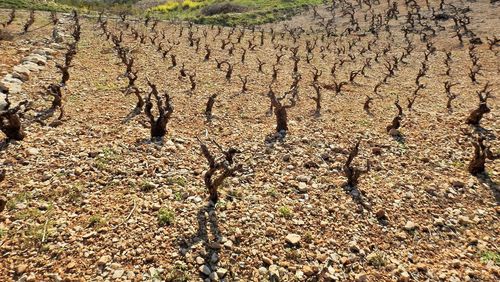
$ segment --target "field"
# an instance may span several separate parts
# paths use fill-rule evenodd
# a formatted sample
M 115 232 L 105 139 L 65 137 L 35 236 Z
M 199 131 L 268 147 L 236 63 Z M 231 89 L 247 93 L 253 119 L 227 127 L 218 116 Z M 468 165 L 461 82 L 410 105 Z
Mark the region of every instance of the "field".
M 197 10 L 177 10 L 179 18 L 199 22 L 173 21 L 171 15 L 139 16 L 75 12 L 71 13 L 0 9 L 0 272 L 0 281 L 482 281 L 500 280 L 500 189 L 498 183 L 500 176 L 500 127 L 498 95 L 500 80 L 499 2 L 493 1 L 354 1 L 316 2 L 289 15 L 254 26 L 246 18 L 252 11 L 226 15 L 233 20 L 202 25 Z M 261 4 L 255 10 L 269 11 Z
M 284 20 L 288 19 L 295 15 L 301 11 L 315 5 L 321 4 L 322 0 L 299 0 L 295 1 L 285 0 L 235 0 L 229 1 L 207 0 L 196 1 L 188 0 L 179 1 L 173 0 L 167 1 L 159 5 L 152 4 L 147 0 L 136 3 L 135 7 L 149 7 L 145 12 L 159 18 L 181 20 L 189 20 L 199 24 L 216 24 L 229 26 L 250 25 L 256 25 Z M 154 3 L 158 2 L 153 0 Z

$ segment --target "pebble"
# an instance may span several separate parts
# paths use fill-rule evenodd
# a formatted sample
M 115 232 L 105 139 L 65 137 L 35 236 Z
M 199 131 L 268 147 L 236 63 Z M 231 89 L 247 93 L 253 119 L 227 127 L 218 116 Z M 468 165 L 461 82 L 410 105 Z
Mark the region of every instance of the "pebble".
M 195 259 L 197 264 L 199 265 L 203 265 L 205 263 L 205 259 L 204 259 L 201 257 L 196 257 L 196 259 Z
M 29 80 L 31 71 L 25 66 L 21 65 L 18 65 L 13 68 L 12 77 L 17 78 L 24 82 Z
M 302 269 L 303 273 L 307 276 L 311 276 L 315 274 L 315 273 L 312 267 L 308 265 L 304 265 Z
M 459 216 L 458 219 L 460 224 L 463 225 L 469 225 L 473 223 L 470 219 L 469 217 L 465 216 Z
M 299 182 L 298 187 L 299 192 L 304 193 L 308 191 L 307 186 L 307 184 L 303 182 Z
M 203 265 L 199 267 L 199 271 L 207 276 L 208 276 L 212 273 L 211 272 L 210 268 L 206 265 Z
M 356 282 L 364 282 L 368 281 L 368 278 L 366 274 L 364 273 L 359 273 L 361 274 L 356 274 L 355 279 Z
M 267 265 L 271 265 L 273 264 L 273 260 L 265 256 L 263 256 L 262 259 L 263 263 Z
M 294 245 L 296 245 L 300 242 L 301 238 L 301 236 L 296 234 L 288 234 L 285 239 L 287 243 Z
M 300 175 L 296 177 L 296 179 L 297 181 L 306 183 L 309 182 L 310 179 L 311 178 L 305 175 Z
M 114 271 L 112 277 L 113 279 L 117 279 L 122 277 L 125 271 L 122 269 L 118 269 Z
M 211 274 L 210 272 L 209 278 L 213 281 L 218 281 L 219 279 L 217 272 L 212 272 Z
M 410 276 L 408 272 L 404 271 L 405 272 L 402 272 L 398 280 L 398 282 L 406 282 L 410 281 Z
M 217 271 L 216 271 L 219 277 L 222 278 L 227 274 L 228 270 L 224 268 L 218 268 Z
M 28 267 L 28 265 L 26 264 L 21 264 L 17 266 L 16 265 L 15 272 L 17 275 L 21 275 L 21 274 L 25 273 Z
M 415 231 L 413 230 L 417 229 L 418 225 L 415 223 L 411 221 L 409 221 L 405 224 L 404 229 L 407 231 Z
M 97 264 L 99 266 L 103 266 L 110 262 L 112 260 L 111 256 L 107 255 L 102 256 L 98 261 Z
M 381 155 L 382 151 L 383 150 L 379 147 L 373 147 L 372 149 L 372 153 L 375 155 Z
M 272 236 L 276 234 L 277 230 L 276 228 L 271 227 L 267 227 L 265 231 L 265 235 L 268 236 Z
M 28 148 L 27 150 L 28 154 L 33 155 L 38 155 L 40 151 L 38 149 L 34 148 L 30 147 L 32 148 Z
M 280 281 L 279 267 L 276 265 L 271 265 L 269 268 L 269 275 L 273 282 L 274 281 Z
M 376 216 L 378 220 L 387 220 L 388 218 L 385 210 L 383 209 L 381 209 L 376 212 Z
M 267 274 L 268 271 L 266 267 L 260 267 L 258 270 L 261 275 L 263 275 Z
M 452 187 L 457 188 L 463 188 L 465 187 L 465 183 L 462 181 L 457 179 L 453 179 L 451 182 Z

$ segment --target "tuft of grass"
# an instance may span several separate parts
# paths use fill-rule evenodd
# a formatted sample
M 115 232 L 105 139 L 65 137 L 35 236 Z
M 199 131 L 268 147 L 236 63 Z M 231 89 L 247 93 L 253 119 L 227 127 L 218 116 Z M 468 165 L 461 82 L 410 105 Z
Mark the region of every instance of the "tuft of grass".
M 275 188 L 271 188 L 267 191 L 267 195 L 272 196 L 270 197 L 276 198 L 278 194 L 277 190 Z
M 46 242 L 48 238 L 55 235 L 55 229 L 54 227 L 55 223 L 53 220 L 47 219 L 44 223 L 40 224 L 36 224 L 29 227 L 26 231 L 26 237 L 24 243 L 31 246 L 42 246 Z
M 375 252 L 367 256 L 368 262 L 368 263 L 376 268 L 382 267 L 386 265 L 387 263 L 385 256 L 381 253 L 379 252 Z
M 176 263 L 172 269 L 167 273 L 165 279 L 166 281 L 185 282 L 189 281 L 189 275 L 188 270 L 186 266 L 178 263 Z
M 0 228 L 0 239 L 1 239 L 5 236 L 7 235 L 7 230 L 2 228 Z
M 71 185 L 67 186 L 66 186 L 58 193 L 60 197 L 63 197 L 67 199 L 67 202 L 75 204 L 80 204 L 82 201 L 84 196 L 83 194 L 83 190 L 84 190 L 81 183 L 77 182 Z
M 39 209 L 35 208 L 29 208 L 20 211 L 16 214 L 15 215 L 15 219 L 18 220 L 28 220 L 26 219 L 34 220 L 38 219 L 41 215 L 41 213 Z
M 174 222 L 175 218 L 175 215 L 173 211 L 167 208 L 161 208 L 158 212 L 157 219 L 158 217 L 158 224 L 161 226 L 170 225 Z
M 14 210 L 16 207 L 18 203 L 23 203 L 28 201 L 32 196 L 29 192 L 21 192 L 11 199 L 7 201 L 7 202 L 6 206 L 8 210 Z
M 500 265 L 500 253 L 498 252 L 490 251 L 486 251 L 481 254 L 480 259 L 481 262 L 487 264 L 485 263 L 493 262 L 493 264 L 498 265 Z
M 99 214 L 94 214 L 96 215 L 92 215 L 89 219 L 89 222 L 88 227 L 100 227 L 104 225 L 105 221 L 103 217 Z
M 293 216 L 292 211 L 288 206 L 282 206 L 278 208 L 279 215 L 282 217 L 287 218 L 291 218 Z
M 305 233 L 304 236 L 304 241 L 307 243 L 311 243 L 313 242 L 313 238 L 314 238 L 311 232 L 309 232 L 309 231 Z
M 465 166 L 466 165 L 462 162 L 458 161 L 454 161 L 450 163 L 450 165 L 456 168 L 464 168 Z
M 182 193 L 178 191 L 174 193 L 174 199 L 177 201 L 182 201 L 183 199 Z
M 167 184 L 170 185 L 176 184 L 182 187 L 185 187 L 187 184 L 187 179 L 181 176 L 177 176 L 177 177 L 168 178 L 167 180 Z
M 146 192 L 148 192 L 156 188 L 156 185 L 154 183 L 146 181 L 144 181 L 143 183 L 142 181 L 141 188 L 140 186 L 141 191 Z

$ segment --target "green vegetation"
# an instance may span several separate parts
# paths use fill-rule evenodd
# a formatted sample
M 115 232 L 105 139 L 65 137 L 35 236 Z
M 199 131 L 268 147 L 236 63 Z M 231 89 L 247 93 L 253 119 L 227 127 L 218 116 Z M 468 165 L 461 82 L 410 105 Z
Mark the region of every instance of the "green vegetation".
M 140 187 L 141 191 L 146 192 L 152 191 L 152 190 L 156 188 L 156 185 L 154 183 L 147 181 L 143 181 Z
M 89 222 L 88 227 L 101 227 L 105 225 L 105 221 L 103 217 L 99 214 L 94 214 L 89 218 Z
M 8 201 L 6 206 L 8 210 L 12 210 L 16 209 L 17 204 L 20 203 L 25 203 L 29 200 L 31 199 L 32 195 L 28 192 L 23 192 L 21 193 L 20 193 L 15 196 Z
M 7 231 L 8 230 L 0 228 L 0 239 L 2 239 L 5 235 L 6 237 Z
M 268 23 L 289 18 L 308 6 L 320 4 L 322 0 L 298 0 L 294 1 L 288 0 L 233 0 L 229 1 L 211 0 L 167 0 L 164 4 L 153 7 L 148 10 L 149 14 L 156 17 L 164 19 L 172 19 L 189 20 L 199 24 L 213 24 L 230 26 L 241 25 L 255 25 Z
M 376 252 L 372 253 L 367 256 L 367 260 L 369 264 L 377 268 L 379 268 L 385 266 L 387 263 L 386 259 L 383 253 L 379 252 Z
M 487 251 L 483 253 L 482 252 L 480 259 L 482 263 L 485 263 L 492 262 L 496 265 L 500 265 L 500 253 L 492 251 Z
M 258 25 L 288 19 L 302 10 L 312 5 L 316 5 L 321 4 L 322 0 L 164 0 L 163 3 L 152 7 L 146 7 L 137 0 L 48 0 L 48 2 L 43 2 L 32 0 L 4 0 L 0 2 L 0 8 L 32 9 L 36 10 L 57 11 L 69 11 L 76 9 L 84 13 L 95 11 L 106 10 L 112 13 L 118 14 L 122 13 L 140 16 L 146 14 L 160 19 L 177 20 L 185 20 L 192 21 L 199 24 L 212 24 L 228 26 L 245 25 Z
M 173 211 L 167 208 L 161 208 L 158 212 L 158 223 L 160 226 L 171 225 L 173 222 L 175 218 L 175 215 Z
M 280 215 L 281 216 L 285 218 L 291 218 L 292 216 L 292 210 L 287 206 L 283 206 L 278 208 L 278 211 Z
M 71 11 L 74 7 L 60 3 L 58 3 L 49 0 L 46 2 L 30 0 L 2 0 L 0 3 L 0 8 L 5 8 L 12 9 L 10 8 L 21 9 L 37 10 L 52 11 Z
M 166 181 L 168 185 L 174 185 L 174 184 L 179 186 L 184 187 L 187 185 L 187 181 L 185 177 L 181 176 L 175 176 L 177 177 L 168 178 L 167 181 Z

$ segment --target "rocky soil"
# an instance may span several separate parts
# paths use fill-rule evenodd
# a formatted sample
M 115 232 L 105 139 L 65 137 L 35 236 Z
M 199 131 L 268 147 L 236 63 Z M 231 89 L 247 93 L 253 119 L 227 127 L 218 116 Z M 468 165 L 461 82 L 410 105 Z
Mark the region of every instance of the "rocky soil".
M 24 114 L 26 139 L 2 145 L 0 164 L 6 175 L 0 186 L 0 197 L 7 203 L 0 215 L 0 281 L 406 281 L 497 281 L 500 277 L 499 259 L 500 169 L 498 161 L 486 161 L 487 175 L 473 176 L 466 171 L 474 150 L 467 132 L 483 133 L 494 153 L 498 154 L 500 126 L 498 98 L 487 100 L 492 111 L 484 116 L 478 129 L 463 122 L 478 103 L 477 93 L 489 81 L 493 94 L 499 96 L 499 46 L 488 47 L 487 40 L 499 32 L 490 16 L 500 14 L 499 6 L 485 1 L 468 2 L 452 1 L 458 7 L 470 6 L 471 28 L 484 42 L 475 47 L 482 69 L 477 85 L 469 79 L 470 58 L 468 37 L 462 47 L 453 36 L 453 20 L 440 22 L 445 29 L 430 39 L 437 50 L 429 56 L 428 71 L 421 81 L 425 86 L 410 112 L 407 108 L 427 46 L 415 35 L 411 35 L 415 50 L 375 95 L 372 88 L 385 77 L 384 63 L 401 54 L 406 44 L 400 26 L 407 12 L 403 1 L 399 1 L 400 21 L 391 21 L 392 37 L 384 31 L 373 45 L 374 34 L 364 33 L 352 51 L 339 55 L 335 48 L 347 47 L 356 34 L 318 40 L 310 65 L 306 61 L 305 43 L 323 35 L 320 31 L 303 33 L 296 41 L 286 32 L 273 43 L 267 25 L 264 44 L 260 46 L 260 32 L 247 29 L 241 43 L 235 43 L 233 56 L 220 46 L 231 30 L 224 28 L 218 37 L 216 27 L 196 26 L 191 30 L 201 41 L 198 53 L 188 42 L 188 24 L 180 25 L 160 22 L 156 29 L 165 31 L 164 49 L 171 45 L 179 64 L 174 68 L 148 39 L 142 45 L 121 20 L 109 18 L 108 29 L 114 35 L 124 32 L 123 42 L 135 59 L 134 68 L 139 71 L 137 84 L 144 93 L 149 93 L 146 77 L 172 96 L 174 110 L 164 142 L 151 142 L 145 114 L 126 120 L 136 103 L 135 96 L 122 94 L 127 84 L 125 68 L 94 18 L 81 15 L 82 33 L 67 85 L 63 89 L 65 117 L 55 126 L 43 126 L 31 119 L 35 112 L 50 107 L 51 99 L 44 88 L 61 79 L 56 63 L 62 63 L 73 26 L 71 16 L 60 14 L 58 25 L 51 25 L 48 13 L 36 12 L 36 21 L 28 33 L 21 34 L 28 12 L 18 10 L 16 20 L 4 29 L 15 35 L 12 40 L 0 41 L 0 90 L 10 90 L 13 105 L 28 98 L 34 111 Z M 289 129 L 283 141 L 269 142 L 275 128 L 275 118 L 267 114 L 270 103 L 267 94 L 279 45 L 285 45 L 274 92 L 282 95 L 293 81 L 290 47 L 300 46 L 300 93 L 297 105 L 288 111 Z M 224 182 L 217 206 L 210 205 L 203 178 L 208 166 L 197 137 L 206 142 L 214 153 L 218 149 L 208 140 L 213 139 L 225 148 L 235 147 L 242 151 L 235 159 L 244 169 Z M 349 81 L 349 72 L 360 69 L 367 58 L 372 58 L 372 66 L 343 88 L 340 95 L 323 87 L 321 116 L 315 116 L 314 89 L 311 85 L 313 66 L 324 72 L 318 81 L 326 86 L 334 81 L 329 71 L 336 61 L 347 60 L 336 72 L 337 81 Z M 361 140 L 359 153 L 353 164 L 363 169 L 369 159 L 372 170 L 361 176 L 357 187 L 346 187 L 343 166 L 356 140 Z M 403 107 L 404 115 L 398 139 L 388 134 L 386 128 L 397 113 L 396 96 Z M 311 10 L 285 26 L 301 25 L 306 31 L 322 26 Z M 459 95 L 453 102 L 453 112 L 448 112 L 444 87 L 446 80 L 458 84 L 451 89 Z M 225 80 L 225 69 L 217 70 L 215 59 L 225 59 L 235 65 L 231 82 Z M 218 92 L 212 122 L 203 115 L 207 98 Z M 179 72 L 183 63 L 188 72 L 196 71 L 197 90 L 191 92 L 189 80 Z M 150 25 L 129 19 L 130 26 L 153 37 Z M 258 46 L 247 52 L 244 65 L 239 59 L 249 40 Z M 241 83 L 237 75 L 248 76 L 248 92 L 240 94 Z M 446 76 L 446 51 L 452 54 L 451 74 Z M 366 95 L 373 98 L 370 115 L 363 110 Z M 364 32 L 368 24 L 362 20 L 365 6 L 356 12 Z M 209 62 L 204 62 L 205 44 L 213 50 Z M 349 23 L 345 16 L 338 21 L 339 33 Z M 0 22 L 7 21 L 9 10 L 0 11 Z M 383 0 L 374 10 L 384 12 L 387 6 Z M 326 18 L 329 12 L 323 7 L 318 12 Z M 258 59 L 266 63 L 258 73 Z M 360 56 L 361 48 L 373 48 Z M 379 63 L 374 61 L 375 53 L 380 53 Z M 425 1 L 417 1 L 426 12 Z M 237 28 L 230 40 L 236 42 Z M 321 52 L 330 43 L 332 50 Z M 282 31 L 282 23 L 274 27 Z

